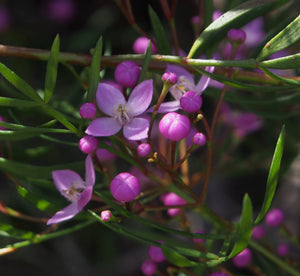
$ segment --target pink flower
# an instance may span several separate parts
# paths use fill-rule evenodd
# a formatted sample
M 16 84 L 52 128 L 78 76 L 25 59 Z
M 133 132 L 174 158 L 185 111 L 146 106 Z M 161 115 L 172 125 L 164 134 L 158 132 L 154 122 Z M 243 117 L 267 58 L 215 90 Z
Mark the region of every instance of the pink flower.
M 93 189 L 95 182 L 95 174 L 94 167 L 91 156 L 89 154 L 85 161 L 85 166 L 86 170 L 85 174 L 85 181 L 75 172 L 71 170 L 58 170 L 52 172 L 52 176 L 56 187 L 61 194 L 67 199 L 72 203 L 56 213 L 53 217 L 48 220 L 47 225 L 64 221 L 72 218 L 80 212 L 83 208 L 90 200 L 92 195 Z
M 86 130 L 86 133 L 93 136 L 110 136 L 115 134 L 123 128 L 124 137 L 130 140 L 140 140 L 148 138 L 149 120 L 141 116 L 147 109 L 151 102 L 153 94 L 153 80 L 147 80 L 142 82 L 133 89 L 127 101 L 121 91 L 114 87 L 108 84 L 101 83 L 98 85 L 98 89 L 96 95 L 97 102 L 99 109 L 110 117 L 103 117 L 93 120 Z

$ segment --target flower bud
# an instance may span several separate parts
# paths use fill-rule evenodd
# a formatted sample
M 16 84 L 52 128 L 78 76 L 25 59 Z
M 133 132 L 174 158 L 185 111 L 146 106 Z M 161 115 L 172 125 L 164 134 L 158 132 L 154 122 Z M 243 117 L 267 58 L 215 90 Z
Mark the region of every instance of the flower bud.
M 247 267 L 251 263 L 252 259 L 252 254 L 250 250 L 250 249 L 247 248 L 245 249 L 233 258 L 233 263 L 236 267 L 241 268 Z
M 252 234 L 252 238 L 257 240 L 261 239 L 265 237 L 266 233 L 265 227 L 262 225 L 257 225 L 259 226 L 255 226 L 253 229 Z
M 198 112 L 202 105 L 202 99 L 200 95 L 199 95 L 194 91 L 187 91 L 187 92 L 183 94 L 183 95 L 180 99 L 180 105 L 183 110 L 189 113 Z
M 146 157 L 150 154 L 151 150 L 151 146 L 147 143 L 140 143 L 142 144 L 138 145 L 137 150 L 138 155 L 141 157 Z
M 131 88 L 135 86 L 137 83 L 141 70 L 141 68 L 135 63 L 131 61 L 125 61 L 121 63 L 116 67 L 114 74 L 116 81 L 121 85 L 127 88 Z
M 112 216 L 112 214 L 110 210 L 104 210 L 102 211 L 100 216 L 101 216 L 102 221 L 106 222 L 110 220 Z
M 173 141 L 178 141 L 186 137 L 188 134 L 191 128 L 189 119 L 185 116 L 174 112 L 170 112 L 170 113 L 165 114 L 159 123 L 159 129 L 161 133 L 164 137 Z
M 172 72 L 165 72 L 162 76 L 162 81 L 165 82 L 166 82 L 172 85 L 176 84 L 178 79 L 176 74 Z
M 149 257 L 155 262 L 161 262 L 165 260 L 166 259 L 165 256 L 164 256 L 161 248 L 156 246 L 151 245 L 149 248 L 148 253 Z
M 186 204 L 186 201 L 182 198 L 176 194 L 172 192 L 169 193 L 163 197 L 163 201 L 165 206 L 179 205 L 183 205 Z M 170 210 L 169 208 L 167 212 L 169 216 L 175 216 L 179 214 L 180 210 L 179 208 L 171 208 Z
M 125 172 L 119 174 L 111 181 L 110 186 L 110 190 L 113 197 L 118 200 L 124 202 L 129 202 L 135 199 L 140 193 L 141 186 L 139 181 L 136 177 L 129 173 Z
M 197 145 L 201 146 L 205 145 L 206 141 L 207 141 L 206 137 L 203 133 L 199 132 L 198 132 L 194 134 L 193 139 L 192 139 L 194 144 Z
M 134 53 L 139 54 L 146 54 L 144 53 L 148 50 L 147 49 L 150 39 L 146 37 L 140 37 L 136 39 L 133 45 L 133 49 Z M 157 53 L 157 48 L 151 41 L 151 54 L 153 54 Z
M 97 110 L 96 105 L 92 103 L 85 103 L 81 105 L 79 112 L 80 116 L 84 119 L 91 119 L 95 117 Z
M 289 253 L 290 249 L 288 245 L 284 243 L 282 243 L 278 245 L 276 250 L 278 254 L 278 255 L 282 256 L 286 256 Z
M 142 273 L 147 276 L 151 276 L 154 275 L 157 269 L 157 264 L 151 260 L 147 260 L 142 264 L 141 269 Z
M 279 226 L 283 221 L 284 220 L 284 216 L 283 211 L 277 208 L 268 212 L 265 219 L 267 225 L 273 227 Z
M 97 149 L 98 147 L 98 142 L 97 138 L 94 137 L 89 135 L 85 135 L 84 137 L 79 140 L 79 148 L 82 152 L 87 154 L 91 153 Z

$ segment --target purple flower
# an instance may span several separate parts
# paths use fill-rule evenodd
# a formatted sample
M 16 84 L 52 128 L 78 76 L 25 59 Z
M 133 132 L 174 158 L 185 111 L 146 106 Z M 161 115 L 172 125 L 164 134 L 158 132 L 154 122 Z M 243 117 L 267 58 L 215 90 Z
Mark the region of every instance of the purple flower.
M 87 129 L 86 133 L 93 136 L 110 136 L 115 134 L 123 128 L 123 133 L 126 138 L 130 140 L 141 140 L 147 138 L 149 126 L 149 120 L 141 116 L 147 109 L 151 102 L 153 94 L 153 80 L 147 80 L 142 82 L 133 89 L 127 101 L 121 91 L 111 85 L 102 83 L 99 84 L 96 96 L 97 102 L 99 109 L 110 117 L 103 117 L 93 120 Z
M 237 255 L 232 259 L 234 265 L 239 268 L 243 268 L 249 266 L 252 260 L 252 254 L 250 250 L 251 249 L 245 248 L 244 250 Z
M 196 95 L 201 95 L 202 93 L 207 87 L 209 83 L 210 79 L 209 77 L 203 75 L 197 84 L 195 84 L 193 75 L 183 68 L 179 66 L 173 65 L 167 65 L 167 72 L 175 73 L 177 76 L 177 83 L 170 88 L 170 92 L 175 99 L 175 101 L 173 101 L 162 103 L 158 111 L 159 113 L 163 113 L 175 111 L 180 109 L 180 100 L 183 95 L 188 91 L 195 91 Z M 205 67 L 206 71 L 211 73 L 214 69 L 214 67 Z
M 92 195 L 93 189 L 95 182 L 95 174 L 94 167 L 91 156 L 89 154 L 85 161 L 85 166 L 86 170 L 85 175 L 85 181 L 75 172 L 71 170 L 58 170 L 52 172 L 52 176 L 56 187 L 61 194 L 71 202 L 71 204 L 56 213 L 53 217 L 48 220 L 47 225 L 64 221 L 72 218 L 81 211 L 86 204 L 90 201 Z

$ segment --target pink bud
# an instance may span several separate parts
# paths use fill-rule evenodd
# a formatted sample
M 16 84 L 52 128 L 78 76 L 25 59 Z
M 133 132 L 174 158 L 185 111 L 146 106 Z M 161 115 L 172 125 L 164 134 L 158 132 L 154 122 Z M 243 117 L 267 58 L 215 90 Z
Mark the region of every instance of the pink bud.
M 245 249 L 233 258 L 233 263 L 236 267 L 241 268 L 247 267 L 251 263 L 252 259 L 252 254 L 250 250 L 250 249 L 247 248 Z
M 165 260 L 166 259 L 162 252 L 162 249 L 159 247 L 151 245 L 149 248 L 148 253 L 149 257 L 155 262 L 161 262 Z
M 135 63 L 131 61 L 124 61 L 117 66 L 114 73 L 115 78 L 118 83 L 125 87 L 130 88 L 134 87 L 137 83 L 141 70 L 141 68 Z
M 260 239 L 264 238 L 266 234 L 266 231 L 264 226 L 262 225 L 257 225 L 259 226 L 255 226 L 253 229 L 252 234 L 253 239 L 259 240 Z
M 288 245 L 284 243 L 282 243 L 278 245 L 276 250 L 278 254 L 278 255 L 282 256 L 286 256 L 289 253 L 290 249 Z
M 150 39 L 146 37 L 140 37 L 136 39 L 133 45 L 133 49 L 134 53 L 139 54 L 146 54 L 144 53 L 148 50 L 147 49 Z M 151 54 L 153 54 L 157 53 L 157 48 L 151 41 Z
M 186 137 L 188 134 L 190 130 L 190 123 L 189 119 L 185 116 L 174 112 L 170 112 L 170 113 L 165 114 L 159 123 L 159 129 L 161 133 L 164 137 L 173 141 L 178 141 Z
M 196 16 L 191 17 L 190 22 L 192 25 L 196 25 L 200 24 L 200 16 L 196 15 Z
M 113 197 L 118 200 L 124 202 L 129 202 L 135 199 L 140 193 L 140 189 L 141 189 L 139 180 L 136 177 L 129 173 L 125 172 L 119 174 L 111 181 L 110 186 L 110 190 Z
M 147 143 L 140 143 L 142 144 L 138 145 L 137 150 L 138 155 L 141 157 L 145 157 L 149 155 L 151 151 L 151 146 Z
M 207 141 L 206 137 L 203 133 L 199 132 L 198 133 L 194 133 L 196 134 L 192 137 L 194 138 L 192 139 L 194 144 L 197 145 L 201 146 L 205 145 L 206 141 Z
M 202 99 L 200 95 L 199 95 L 194 91 L 187 91 L 180 99 L 180 105 L 183 110 L 189 113 L 196 112 L 201 108 L 202 104 Z
M 182 205 L 186 204 L 186 201 L 182 198 L 176 194 L 172 192 L 169 192 L 163 199 L 165 207 L 166 206 L 178 205 Z M 175 216 L 179 214 L 180 210 L 179 208 L 171 208 L 170 210 L 169 208 L 167 212 L 169 216 Z
M 102 220 L 105 222 L 109 221 L 111 219 L 112 215 L 111 211 L 109 210 L 104 210 L 100 213 L 102 214 L 100 215 Z
M 97 110 L 96 105 L 92 103 L 85 103 L 81 105 L 79 112 L 80 116 L 85 119 L 91 119 L 95 117 Z
M 87 154 L 91 153 L 96 150 L 98 146 L 98 142 L 97 138 L 94 137 L 89 135 L 85 135 L 84 137 L 79 140 L 79 148 L 82 152 Z
M 266 216 L 265 220 L 268 226 L 274 227 L 278 226 L 282 223 L 284 219 L 284 215 L 281 209 L 276 208 L 268 212 Z
M 146 260 L 142 265 L 141 270 L 144 275 L 149 276 L 153 276 L 157 269 L 157 264 L 151 260 Z
M 163 82 L 167 82 L 172 85 L 176 84 L 178 79 L 176 74 L 172 72 L 165 72 L 162 76 L 162 80 Z
M 231 42 L 232 40 L 232 42 L 241 44 L 242 43 L 246 40 L 246 35 L 245 31 L 244 31 L 240 29 L 230 29 L 227 34 L 228 37 Z

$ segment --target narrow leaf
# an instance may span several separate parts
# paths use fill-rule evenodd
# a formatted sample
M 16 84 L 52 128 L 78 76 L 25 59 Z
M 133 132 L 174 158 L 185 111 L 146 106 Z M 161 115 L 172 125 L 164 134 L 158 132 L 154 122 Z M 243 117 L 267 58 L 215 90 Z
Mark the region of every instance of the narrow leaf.
M 175 250 L 163 244 L 161 246 L 163 254 L 166 258 L 169 261 L 175 265 L 181 267 L 192 267 L 197 265 L 199 264 L 195 262 L 190 260 L 179 253 Z
M 45 80 L 45 91 L 44 100 L 46 104 L 51 98 L 54 91 L 55 86 L 57 77 L 57 72 L 58 62 L 59 50 L 60 44 L 59 35 L 57 35 L 52 45 L 48 62 L 47 61 L 47 66 Z
M 269 41 L 266 44 L 260 53 L 257 58 L 258 61 L 263 60 L 267 58 L 269 56 L 277 52 L 290 46 L 300 39 L 300 15 L 285 28 Z
M 274 9 L 283 4 L 289 0 L 250 0 L 225 13 L 220 17 L 209 25 L 200 35 L 196 40 L 192 46 L 188 55 L 188 58 L 192 58 L 193 56 L 197 56 L 208 48 L 210 48 L 214 45 L 218 45 L 217 41 L 218 42 L 223 39 L 231 28 L 238 28 L 242 26 L 246 23 L 259 16 Z
M 0 106 L 10 107 L 14 107 L 29 108 L 39 106 L 39 104 L 33 101 L 30 101 L 17 99 L 5 97 L 0 97 Z
M 11 225 L 10 224 L 0 223 L 0 236 L 15 238 L 20 239 L 32 239 L 35 235 L 33 232 L 21 230 L 22 229 L 18 229 Z
M 144 58 L 142 67 L 141 72 L 139 77 L 138 82 L 139 83 L 147 78 L 146 77 L 148 71 L 148 67 L 151 57 L 151 41 L 149 41 L 149 42 L 146 53 L 145 52 L 145 56 Z
M 93 54 L 91 64 L 89 70 L 89 84 L 87 94 L 87 100 L 92 101 L 95 97 L 100 77 L 100 65 L 102 54 L 102 50 L 103 44 L 102 37 L 100 37 L 97 42 Z
M 283 153 L 285 137 L 285 126 L 283 126 L 281 132 L 277 141 L 276 147 L 274 152 L 272 161 L 269 172 L 266 186 L 266 190 L 262 207 L 255 221 L 255 224 L 258 224 L 266 214 L 270 207 L 274 196 L 277 185 L 279 171 L 282 157 Z
M 32 87 L 26 82 L 2 63 L 0 61 L 0 72 L 8 82 L 9 82 L 21 92 L 28 97 L 37 102 L 41 103 L 42 101 L 40 97 Z
M 228 258 L 232 258 L 246 248 L 248 244 L 251 237 L 252 231 L 253 210 L 251 201 L 247 193 L 244 197 L 241 217 L 240 224 L 238 228 L 236 239 L 236 242 Z
M 152 8 L 153 7 L 149 6 L 148 10 L 150 18 L 151 23 L 158 46 L 159 54 L 164 54 L 166 55 L 171 54 L 171 47 L 167 39 L 167 36 L 165 31 L 162 25 L 158 16 Z
M 260 65 L 267 68 L 274 69 L 283 69 L 281 70 L 288 69 L 299 69 L 300 65 L 300 54 L 294 54 L 296 55 L 291 55 L 275 59 L 263 61 L 260 62 Z

